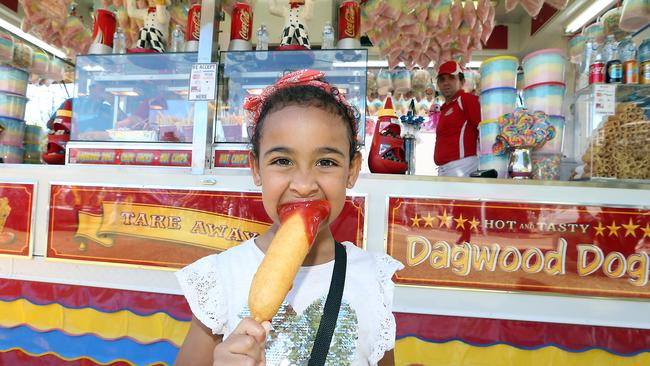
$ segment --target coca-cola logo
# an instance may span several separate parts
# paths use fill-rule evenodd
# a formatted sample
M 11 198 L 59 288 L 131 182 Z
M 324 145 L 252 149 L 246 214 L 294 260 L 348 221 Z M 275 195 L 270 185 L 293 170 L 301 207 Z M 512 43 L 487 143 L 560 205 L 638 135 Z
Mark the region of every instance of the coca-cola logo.
M 601 74 L 599 73 L 604 73 L 604 64 L 592 64 L 590 67 L 592 73 Z
M 244 40 L 249 40 L 249 35 L 248 37 L 250 26 L 250 21 L 251 15 L 248 11 L 244 10 L 242 10 L 239 16 L 239 19 L 241 24 L 241 28 L 239 32 L 239 36 Z
M 353 6 L 347 6 L 345 10 L 344 16 L 346 23 L 345 30 L 344 32 L 347 37 L 348 38 L 352 38 L 356 37 L 355 21 L 356 19 L 356 12 Z
M 200 19 L 201 15 L 200 11 L 195 11 L 192 16 L 192 31 L 191 35 L 194 40 L 198 40 L 200 35 Z

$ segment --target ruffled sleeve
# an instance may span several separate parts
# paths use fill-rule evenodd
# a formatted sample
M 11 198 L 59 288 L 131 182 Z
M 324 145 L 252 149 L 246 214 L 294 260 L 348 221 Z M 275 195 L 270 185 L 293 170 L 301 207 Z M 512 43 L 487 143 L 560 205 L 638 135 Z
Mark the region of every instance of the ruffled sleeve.
M 177 278 L 193 314 L 199 321 L 212 330 L 212 334 L 222 334 L 226 333 L 227 316 L 228 314 L 225 292 L 218 269 L 218 262 L 217 255 L 211 255 L 201 259 L 176 272 Z
M 369 359 L 370 365 L 376 365 L 383 357 L 386 351 L 393 349 L 395 344 L 396 327 L 395 320 L 392 310 L 393 306 L 394 284 L 392 281 L 392 277 L 395 272 L 404 268 L 400 262 L 385 254 L 374 253 L 377 270 L 377 278 L 379 291 L 377 300 L 379 319 L 378 327 L 371 348 Z

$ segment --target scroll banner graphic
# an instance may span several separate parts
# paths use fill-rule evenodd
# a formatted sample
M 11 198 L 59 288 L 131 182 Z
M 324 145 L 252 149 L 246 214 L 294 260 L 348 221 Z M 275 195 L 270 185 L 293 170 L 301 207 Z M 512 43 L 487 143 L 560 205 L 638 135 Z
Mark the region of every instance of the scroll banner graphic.
M 31 256 L 30 247 L 32 225 L 32 211 L 35 193 L 33 184 L 11 183 L 6 183 L 0 182 L 0 255 L 23 256 Z
M 102 202 L 103 214 L 97 215 L 80 211 L 78 229 L 74 237 L 89 239 L 104 246 L 109 247 L 113 245 L 113 235 L 122 235 L 136 238 L 153 239 L 214 249 L 222 251 L 237 245 L 241 242 L 260 235 L 269 228 L 269 224 L 257 223 L 208 212 L 182 208 L 157 206 L 131 203 Z
M 135 188 L 54 184 L 51 188 L 48 234 L 47 258 L 64 259 L 175 268 L 182 267 L 208 255 L 226 250 L 244 241 L 264 233 L 271 226 L 272 221 L 265 212 L 261 194 L 256 192 L 214 191 L 149 188 Z M 360 246 L 364 245 L 365 215 L 365 196 L 348 196 L 341 214 L 330 226 L 335 239 L 339 241 L 350 241 Z
M 404 198 L 394 197 L 389 199 L 387 248 L 388 254 L 405 264 L 406 268 L 395 275 L 397 284 L 429 286 L 445 286 L 503 290 L 518 290 L 612 297 L 650 298 L 650 210 L 627 208 L 527 203 L 487 202 L 426 198 Z

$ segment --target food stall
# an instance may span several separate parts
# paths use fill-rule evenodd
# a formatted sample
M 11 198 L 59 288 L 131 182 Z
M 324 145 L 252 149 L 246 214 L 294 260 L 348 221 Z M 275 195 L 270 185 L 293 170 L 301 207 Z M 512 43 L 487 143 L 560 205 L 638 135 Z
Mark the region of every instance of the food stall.
M 247 126 L 241 108 L 243 97 L 257 93 L 285 71 L 311 66 L 323 70 L 361 112 L 363 122 L 358 138 L 367 157 L 376 120 L 367 110 L 369 55 L 366 49 L 332 49 L 297 51 L 228 49 L 228 30 L 239 30 L 236 45 L 257 40 L 239 32 L 242 28 L 257 29 L 256 23 L 230 24 L 231 12 L 219 23 L 219 1 L 201 1 L 199 51 L 153 54 L 97 54 L 76 56 L 75 95 L 81 102 L 72 101 L 69 142 L 64 145 L 65 165 L 0 164 L 0 315 L 0 364 L 172 364 L 187 331 L 191 315 L 173 271 L 203 256 L 228 249 L 267 230 L 271 222 L 263 210 L 260 194 L 248 170 Z M 476 364 L 531 365 L 642 365 L 650 362 L 650 201 L 648 177 L 600 175 L 581 180 L 456 178 L 440 177 L 415 169 L 415 174 L 372 174 L 365 159 L 363 171 L 355 187 L 350 189 L 342 215 L 331 227 L 337 241 L 349 240 L 368 251 L 388 253 L 406 267 L 395 274 L 394 310 L 397 324 L 395 365 L 472 365 Z M 623 115 L 626 122 L 644 120 L 645 86 L 616 86 L 612 114 L 598 113 L 592 86 L 575 93 L 559 108 L 571 122 L 565 126 L 562 171 L 567 178 L 576 166 L 589 163 L 591 173 L 603 171 L 601 157 L 578 161 L 591 145 L 590 157 L 613 145 L 603 135 L 601 141 L 565 131 L 584 131 L 592 138 L 599 126 L 608 133 L 624 134 L 625 126 L 605 127 L 610 115 Z M 521 59 L 537 50 L 524 48 L 532 41 L 545 46 L 544 38 L 589 3 L 576 1 L 518 46 L 487 52 L 483 60 L 515 53 Z M 216 64 L 215 94 L 190 100 L 190 80 L 196 64 Z M 105 117 L 83 117 L 96 86 L 105 93 L 99 104 L 112 107 Z M 430 159 L 432 139 L 417 140 L 415 153 L 417 163 Z M 616 150 L 617 162 L 629 169 L 631 150 L 642 148 L 634 139 L 626 150 Z M 336 21 L 340 2 L 316 2 Z M 266 9 L 264 4 L 238 10 L 254 19 Z M 628 139 L 643 134 L 646 124 L 638 123 L 636 132 L 625 132 Z M 325 19 L 309 24 L 317 30 Z

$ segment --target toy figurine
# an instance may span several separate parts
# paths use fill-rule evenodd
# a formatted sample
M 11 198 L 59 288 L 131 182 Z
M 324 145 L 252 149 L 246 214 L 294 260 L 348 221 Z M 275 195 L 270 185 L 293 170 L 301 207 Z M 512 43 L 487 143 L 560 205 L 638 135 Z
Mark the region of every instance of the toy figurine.
M 166 7 L 170 4 L 168 0 L 148 0 L 148 8 L 144 9 L 137 9 L 135 0 L 127 0 L 127 14 L 132 18 L 144 20 L 144 26 L 140 29 L 138 38 L 136 42 L 136 48 L 143 49 L 152 49 L 157 52 L 161 53 L 165 51 L 165 46 L 168 40 L 170 15 Z
M 313 4 L 313 0 L 291 0 L 284 6 L 280 4 L 280 0 L 272 0 L 270 3 L 270 13 L 277 16 L 283 16 L 285 20 L 284 28 L 282 38 L 279 49 L 310 49 L 310 43 L 308 35 L 308 30 L 305 24 L 307 20 L 311 19 Z

